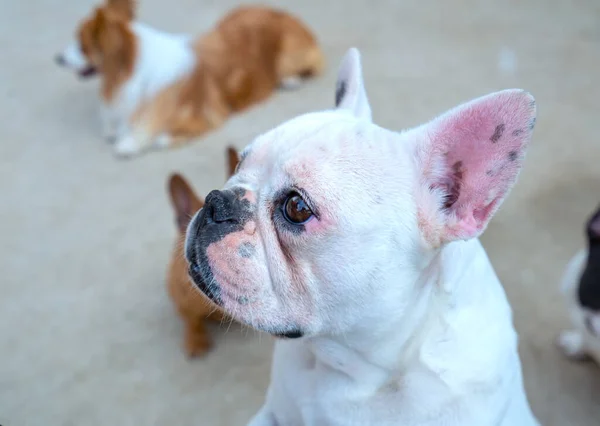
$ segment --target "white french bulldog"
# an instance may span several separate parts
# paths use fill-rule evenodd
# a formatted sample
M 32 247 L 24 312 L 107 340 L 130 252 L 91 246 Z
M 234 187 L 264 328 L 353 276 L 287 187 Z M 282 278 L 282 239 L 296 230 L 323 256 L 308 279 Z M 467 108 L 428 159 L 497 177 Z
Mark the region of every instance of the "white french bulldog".
M 564 331 L 559 336 L 557 343 L 566 356 L 574 360 L 581 360 L 590 358 L 600 364 L 600 206 L 586 223 L 586 231 L 587 247 L 576 254 L 568 264 L 563 275 L 561 289 L 564 296 L 573 326 L 571 330 Z
M 344 59 L 337 82 L 336 109 L 300 116 L 262 135 L 244 150 L 238 170 L 221 191 L 210 192 L 204 208 L 194 216 L 187 231 L 186 252 L 191 276 L 201 290 L 237 320 L 282 338 L 276 342 L 270 384 L 264 405 L 249 424 L 253 426 L 383 426 L 387 425 L 476 426 L 537 426 L 525 394 L 512 314 L 502 287 L 478 238 L 517 179 L 535 121 L 534 97 L 521 90 L 505 90 L 468 102 L 419 127 L 398 133 L 375 126 L 363 84 L 359 53 L 352 48 Z

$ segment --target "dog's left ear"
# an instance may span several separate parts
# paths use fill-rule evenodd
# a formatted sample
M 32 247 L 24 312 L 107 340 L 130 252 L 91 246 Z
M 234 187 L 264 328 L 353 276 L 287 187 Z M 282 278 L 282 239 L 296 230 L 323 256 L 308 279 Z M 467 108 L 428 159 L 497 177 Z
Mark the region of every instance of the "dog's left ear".
M 107 5 L 111 10 L 115 12 L 119 15 L 127 20 L 132 20 L 135 18 L 135 14 L 137 5 L 136 4 L 136 0 L 107 0 Z
M 201 198 L 197 197 L 194 191 L 187 181 L 180 175 L 176 173 L 170 176 L 168 180 L 168 190 L 171 204 L 175 214 L 176 221 L 179 231 L 183 233 L 186 231 L 188 223 L 196 212 L 203 207 L 204 202 Z
M 422 175 L 418 204 L 419 225 L 426 240 L 434 246 L 455 240 L 465 240 L 477 237 L 481 234 L 517 179 L 536 120 L 535 99 L 528 93 L 521 90 L 505 90 L 476 99 L 453 109 L 429 123 L 415 130 L 418 138 L 417 157 Z
M 346 54 L 342 62 L 338 75 L 335 96 L 335 104 L 336 108 L 347 110 L 357 117 L 371 121 L 371 110 L 364 86 L 360 56 L 358 49 L 352 47 Z
M 230 177 L 235 173 L 240 160 L 238 152 L 233 146 L 229 146 L 227 147 L 228 167 L 228 177 Z

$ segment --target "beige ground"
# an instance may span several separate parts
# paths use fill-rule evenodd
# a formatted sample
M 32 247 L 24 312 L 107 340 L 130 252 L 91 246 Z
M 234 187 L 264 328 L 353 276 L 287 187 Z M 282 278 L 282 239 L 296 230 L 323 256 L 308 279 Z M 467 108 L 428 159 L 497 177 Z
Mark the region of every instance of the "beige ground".
M 329 73 L 296 93 L 281 93 L 267 103 L 235 119 L 224 128 L 200 142 L 174 152 L 153 154 L 128 162 L 115 160 L 108 145 L 99 136 L 94 83 L 82 83 L 53 65 L 52 56 L 68 40 L 78 19 L 90 9 L 90 1 L 4 1 L 0 13 L 1 88 L 0 107 L 2 142 L 0 152 L 0 424 L 5 426 L 52 425 L 242 425 L 260 403 L 268 378 L 271 339 L 232 327 L 228 334 L 215 330 L 219 347 L 203 361 L 187 362 L 179 349 L 181 326 L 166 296 L 162 280 L 174 230 L 164 188 L 166 173 L 180 169 L 204 193 L 222 184 L 224 177 L 223 147 L 230 142 L 242 148 L 254 135 L 296 114 L 332 105 L 335 69 L 346 48 L 354 44 L 362 49 L 367 83 L 376 122 L 394 128 L 414 125 L 457 103 L 497 89 L 516 86 L 528 89 L 538 98 L 539 114 L 533 147 L 520 182 L 483 239 L 512 302 L 520 335 L 527 389 L 534 409 L 544 425 L 597 425 L 600 420 L 600 368 L 590 365 L 574 365 L 564 361 L 553 345 L 554 337 L 567 323 L 556 285 L 564 264 L 580 243 L 582 222 L 600 199 L 600 145 L 597 132 L 600 89 L 600 6 L 596 0 L 572 2 L 533 0 L 525 2 L 443 1 L 426 9 L 418 0 L 307 0 L 287 3 L 317 31 L 330 61 Z M 207 28 L 235 2 L 221 0 L 141 0 L 141 19 L 167 30 L 199 32 Z

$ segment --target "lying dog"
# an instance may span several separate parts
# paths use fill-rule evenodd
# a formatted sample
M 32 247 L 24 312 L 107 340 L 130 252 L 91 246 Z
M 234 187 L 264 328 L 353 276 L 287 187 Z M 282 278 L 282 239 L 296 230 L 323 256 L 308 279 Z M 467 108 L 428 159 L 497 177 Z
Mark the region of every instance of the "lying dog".
M 241 6 L 223 18 L 211 32 L 197 39 L 162 32 L 134 20 L 135 0 L 108 0 L 80 24 L 76 41 L 57 57 L 57 63 L 74 69 L 81 77 L 89 77 L 100 72 L 101 80 L 102 118 L 105 137 L 115 143 L 116 154 L 129 156 L 153 147 L 169 147 L 198 136 L 218 127 L 232 114 L 264 100 L 280 85 L 296 86 L 301 78 L 319 74 L 324 66 L 323 55 L 309 29 L 297 19 L 284 12 L 264 7 Z
M 534 97 L 521 90 L 508 90 L 490 94 L 457 107 L 426 124 L 398 133 L 375 126 L 363 84 L 358 50 L 352 49 L 345 57 L 338 76 L 335 110 L 304 114 L 259 137 L 243 151 L 238 171 L 221 190 L 212 191 L 187 228 L 186 250 L 192 278 L 201 290 L 235 319 L 281 338 L 275 344 L 271 381 L 265 403 L 250 423 L 254 426 L 334 425 L 537 426 L 524 391 L 517 338 L 505 293 L 478 238 L 516 181 L 534 127 L 536 112 Z
M 211 348 L 211 340 L 205 324 L 207 320 L 211 321 L 222 322 L 229 319 L 222 310 L 208 299 L 191 283 L 188 273 L 188 266 L 183 252 L 186 228 L 193 214 L 203 206 L 203 200 L 197 196 L 191 187 L 180 174 L 172 174 L 169 179 L 168 184 L 170 199 L 175 215 L 178 231 L 168 271 L 167 282 L 168 292 L 177 310 L 185 325 L 184 349 L 187 355 L 193 357 L 204 355 Z M 233 174 L 239 160 L 235 149 L 231 147 L 228 150 L 228 157 L 229 177 Z
M 586 226 L 587 248 L 582 250 L 573 257 L 567 266 L 562 281 L 562 289 L 574 328 L 559 334 L 558 344 L 568 358 L 578 360 L 590 357 L 600 364 L 600 207 L 588 221 Z

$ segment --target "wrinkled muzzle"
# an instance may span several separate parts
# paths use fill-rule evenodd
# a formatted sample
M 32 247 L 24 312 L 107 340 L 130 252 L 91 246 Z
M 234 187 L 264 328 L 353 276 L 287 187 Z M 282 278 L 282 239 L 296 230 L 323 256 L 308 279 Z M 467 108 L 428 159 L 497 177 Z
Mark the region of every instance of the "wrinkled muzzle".
M 186 238 L 186 257 L 190 267 L 189 272 L 190 276 L 199 289 L 218 305 L 222 305 L 221 288 L 216 276 L 223 275 L 223 271 L 215 270 L 220 263 L 232 264 L 237 260 L 229 257 L 244 257 L 249 255 L 251 251 L 251 245 L 243 241 L 245 227 L 252 217 L 252 206 L 249 200 L 244 198 L 246 190 L 241 189 L 223 190 L 213 190 L 206 198 L 204 207 L 197 213 L 188 226 Z M 227 246 L 238 247 L 238 250 L 219 249 L 219 259 L 209 259 L 209 249 L 221 243 L 228 237 Z

